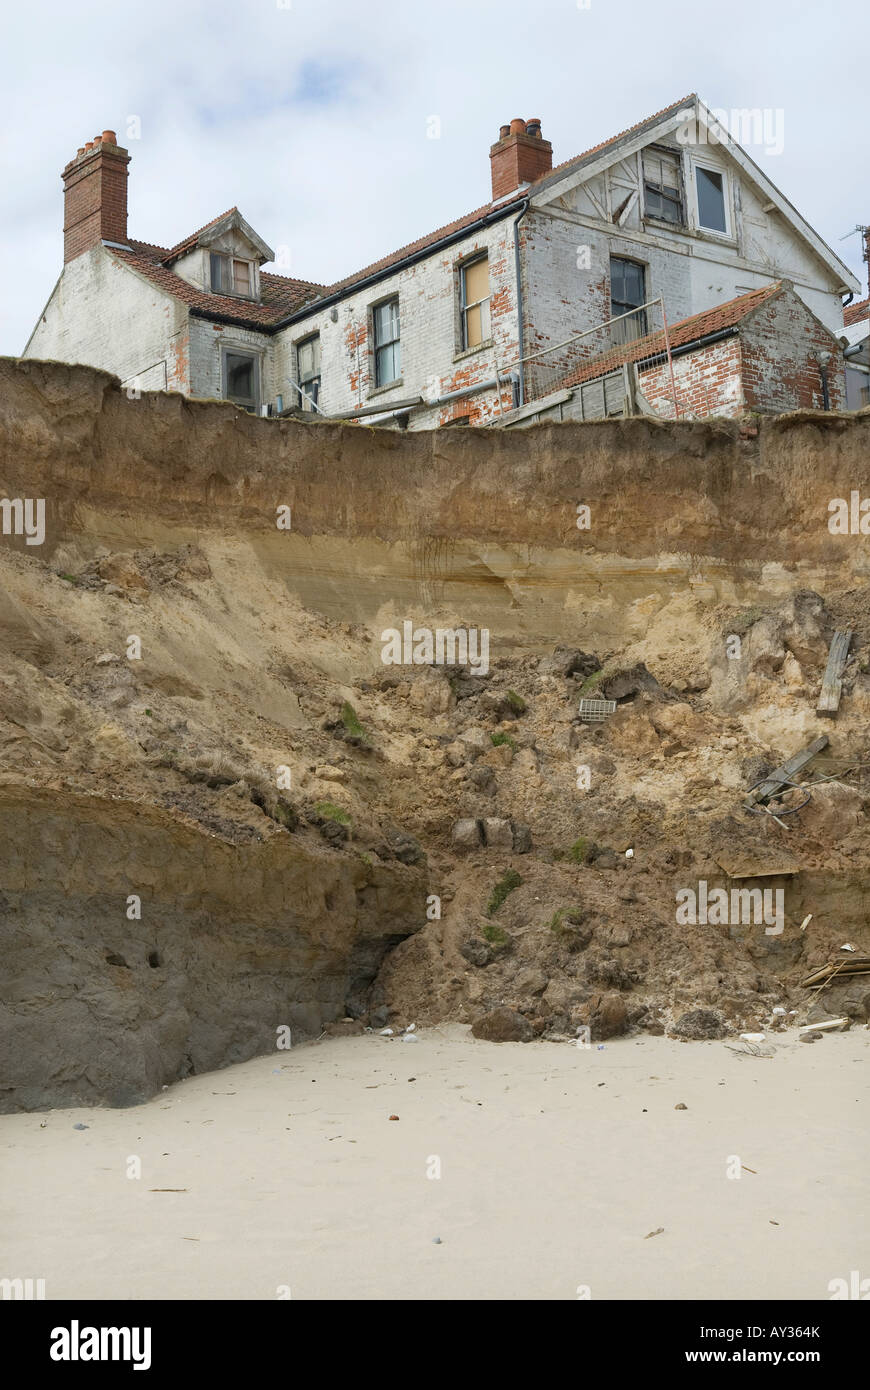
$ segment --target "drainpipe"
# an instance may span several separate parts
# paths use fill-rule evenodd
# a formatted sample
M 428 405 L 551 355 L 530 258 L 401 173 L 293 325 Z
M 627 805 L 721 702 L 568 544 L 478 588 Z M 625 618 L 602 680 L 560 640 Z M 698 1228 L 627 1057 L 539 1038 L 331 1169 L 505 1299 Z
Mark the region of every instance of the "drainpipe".
M 519 238 L 519 224 L 527 211 L 530 204 L 530 197 L 525 197 L 522 206 L 514 221 L 514 248 L 518 333 L 518 378 L 517 407 L 521 407 L 525 403 L 524 392 L 523 346 L 524 326 Z
M 823 407 L 824 411 L 830 411 L 831 407 L 828 377 L 828 370 L 832 355 L 831 353 L 822 351 L 813 354 L 819 366 L 822 387 Z

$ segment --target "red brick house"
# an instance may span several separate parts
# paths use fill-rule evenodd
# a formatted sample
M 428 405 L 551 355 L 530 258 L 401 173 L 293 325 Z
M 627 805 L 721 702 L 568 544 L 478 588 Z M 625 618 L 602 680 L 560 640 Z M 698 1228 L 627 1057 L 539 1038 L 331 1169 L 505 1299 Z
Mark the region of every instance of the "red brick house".
M 595 356 L 564 377 L 553 392 L 503 420 L 506 425 L 530 423 L 549 418 L 598 418 L 631 412 L 654 414 L 664 418 L 736 417 L 746 412 L 783 413 L 803 409 L 845 409 L 843 342 L 812 313 L 787 280 L 781 280 L 670 325 L 669 330 L 648 334 L 626 345 Z

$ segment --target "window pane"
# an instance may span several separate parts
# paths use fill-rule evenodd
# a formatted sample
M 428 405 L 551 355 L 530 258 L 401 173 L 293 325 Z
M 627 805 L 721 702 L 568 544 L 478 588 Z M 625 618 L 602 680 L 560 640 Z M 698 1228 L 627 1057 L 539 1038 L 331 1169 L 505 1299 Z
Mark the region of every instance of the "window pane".
M 373 314 L 375 341 L 378 346 L 388 343 L 399 337 L 399 309 L 398 300 L 393 300 L 375 307 Z
M 249 295 L 251 291 L 250 287 L 251 283 L 250 266 L 248 262 L 236 260 L 233 263 L 233 285 L 235 293 Z
M 305 340 L 298 345 L 298 364 L 300 380 L 304 381 L 320 374 L 320 339 L 318 334 Z
M 229 289 L 229 268 L 228 259 L 221 255 L 212 253 L 210 257 L 211 267 L 211 285 L 213 292 L 224 293 Z
M 400 344 L 396 342 L 376 350 L 376 385 L 381 386 L 397 380 L 400 374 Z
M 254 358 L 227 353 L 226 361 L 227 398 L 246 404 L 255 404 L 255 363 Z
M 465 346 L 469 348 L 477 346 L 484 340 L 481 319 L 481 306 L 475 306 L 465 311 L 466 333 L 466 339 Z
M 724 233 L 727 229 L 722 174 L 697 167 L 696 174 L 699 224 L 703 227 Z
M 489 289 L 488 258 L 483 258 L 467 265 L 464 269 L 465 292 L 464 301 L 466 305 L 474 304 L 488 297 Z

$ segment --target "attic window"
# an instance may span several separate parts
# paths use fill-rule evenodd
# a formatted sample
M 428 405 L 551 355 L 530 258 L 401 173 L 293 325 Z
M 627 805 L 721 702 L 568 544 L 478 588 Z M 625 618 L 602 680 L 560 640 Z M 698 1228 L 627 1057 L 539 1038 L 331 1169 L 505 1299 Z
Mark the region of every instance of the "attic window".
M 251 262 L 212 252 L 210 257 L 211 273 L 211 288 L 213 293 L 237 295 L 248 298 L 253 298 L 253 268 Z
M 683 203 L 679 156 L 653 146 L 643 151 L 644 204 L 646 216 L 678 225 L 683 225 L 685 221 Z

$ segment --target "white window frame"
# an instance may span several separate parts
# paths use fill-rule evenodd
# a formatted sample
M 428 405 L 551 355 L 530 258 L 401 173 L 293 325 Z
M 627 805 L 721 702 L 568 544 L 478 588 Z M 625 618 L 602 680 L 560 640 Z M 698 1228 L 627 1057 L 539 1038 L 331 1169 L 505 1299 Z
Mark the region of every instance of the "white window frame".
M 695 229 L 705 236 L 716 239 L 731 241 L 735 240 L 730 171 L 712 160 L 694 159 L 692 163 L 691 182 L 692 213 Z M 697 173 L 699 169 L 721 176 L 726 226 L 725 232 L 703 225 L 700 220 L 697 181 Z
M 491 269 L 489 249 L 480 252 L 476 252 L 463 259 L 458 265 L 459 291 L 459 306 L 460 354 L 476 352 L 486 348 L 492 344 L 491 304 L 492 294 Z M 473 266 L 483 261 L 487 262 L 487 277 L 489 292 L 485 298 L 470 304 L 466 302 L 466 272 Z M 467 340 L 467 316 L 470 309 L 487 304 L 486 317 L 488 330 L 479 343 L 470 346 Z

